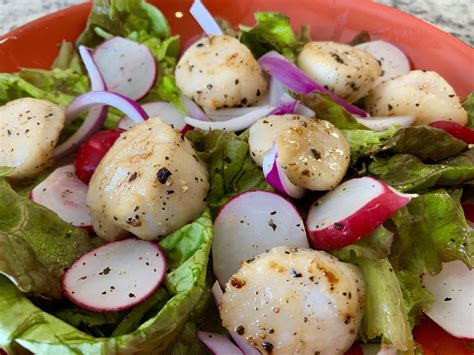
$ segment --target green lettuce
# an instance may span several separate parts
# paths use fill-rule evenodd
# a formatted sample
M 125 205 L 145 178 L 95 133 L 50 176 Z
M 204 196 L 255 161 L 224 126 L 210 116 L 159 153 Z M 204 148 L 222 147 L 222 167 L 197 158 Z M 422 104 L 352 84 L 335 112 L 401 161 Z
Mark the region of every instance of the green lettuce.
M 254 15 L 256 21 L 256 25 L 251 27 L 240 25 L 239 27 L 241 31 L 240 40 L 244 44 L 250 49 L 256 58 L 257 58 L 270 51 L 274 50 L 280 53 L 289 59 L 295 61 L 295 53 L 299 51 L 301 44 L 298 40 L 291 27 L 290 22 L 288 17 L 278 12 L 256 12 Z M 307 30 L 301 38 L 306 39 L 307 35 Z
M 369 174 L 388 183 L 390 185 L 398 190 L 405 192 L 410 192 L 422 190 L 430 188 L 434 186 L 453 186 L 458 185 L 470 180 L 474 179 L 474 149 L 472 148 L 455 157 L 442 161 L 437 164 L 425 164 L 413 155 L 405 154 L 398 154 L 388 158 L 376 158 L 368 167 Z
M 437 161 L 443 160 L 459 154 L 467 149 L 467 144 L 442 130 L 426 126 L 417 126 L 402 128 L 394 127 L 382 132 L 378 132 L 364 129 L 341 130 L 350 145 L 352 158 L 355 163 L 359 157 L 366 156 L 373 156 L 379 153 L 386 152 L 392 154 L 410 154 L 422 160 Z
M 474 128 L 474 92 L 471 92 L 467 97 L 463 103 L 462 105 L 465 110 L 467 111 L 468 115 L 468 127 L 473 128 Z
M 0 185 L 0 241 L 0 273 L 5 275 L 16 284 L 21 291 L 49 298 L 62 298 L 62 293 L 59 279 L 67 267 L 81 255 L 90 250 L 93 246 L 86 232 L 63 221 L 53 212 L 46 208 L 37 204 L 26 198 L 18 196 L 14 190 L 5 182 Z
M 154 295 L 156 302 L 153 308 L 148 310 L 134 308 L 122 322 L 128 322 L 119 333 L 124 333 L 139 324 L 138 328 L 126 334 L 109 337 L 95 337 L 85 333 L 37 307 L 5 277 L 0 277 L 0 347 L 14 354 L 24 348 L 34 353 L 60 353 L 64 354 L 87 353 L 114 353 L 118 354 L 141 353 L 160 353 L 169 348 L 185 326 L 188 318 L 199 303 L 205 291 L 207 266 L 213 235 L 212 221 L 209 212 L 205 211 L 201 217 L 171 234 L 161 241 L 160 245 L 167 256 L 169 271 L 163 288 Z M 89 321 L 102 323 L 108 321 L 89 317 Z M 57 236 L 50 233 L 49 238 L 54 240 Z M 135 307 L 149 308 L 142 304 Z M 81 321 L 87 319 L 82 314 Z M 166 303 L 161 301 L 170 297 Z M 155 309 L 158 304 L 161 308 Z
M 474 267 L 474 232 L 467 224 L 460 201 L 460 190 L 449 193 L 445 190 L 440 189 L 425 193 L 414 199 L 405 207 L 397 212 L 391 219 L 396 235 L 392 248 L 390 259 L 396 270 L 406 270 L 421 273 L 438 273 L 441 269 L 441 262 L 446 262 L 454 260 L 461 260 L 470 268 Z
M 232 197 L 242 192 L 250 190 L 271 190 L 271 188 L 265 180 L 261 169 L 254 163 L 249 154 L 248 133 L 237 135 L 235 133 L 217 130 L 209 131 L 193 130 L 188 132 L 186 136 L 193 144 L 199 156 L 207 165 L 210 178 L 209 177 L 211 187 L 207 199 L 208 204 L 214 214 Z
M 411 327 L 408 315 L 409 311 L 406 307 L 401 285 L 393 268 L 387 258 L 372 260 L 374 259 L 358 258 L 357 263 L 361 268 L 365 278 L 366 294 L 366 300 L 362 322 L 359 332 L 359 336 L 365 341 L 380 337 L 382 344 L 391 345 L 402 351 L 412 354 L 415 345 L 411 332 Z
M 317 118 L 329 121 L 335 126 L 341 130 L 366 129 L 366 127 L 357 122 L 358 121 L 340 105 L 335 102 L 327 95 L 319 92 L 314 91 L 308 94 L 294 94 L 295 98 L 303 104 L 315 112 Z

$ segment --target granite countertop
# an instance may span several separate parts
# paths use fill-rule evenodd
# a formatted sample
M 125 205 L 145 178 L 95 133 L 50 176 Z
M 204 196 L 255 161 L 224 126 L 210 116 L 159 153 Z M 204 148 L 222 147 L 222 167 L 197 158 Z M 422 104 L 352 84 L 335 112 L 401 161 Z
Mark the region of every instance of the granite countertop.
M 394 7 L 428 21 L 449 32 L 472 46 L 474 45 L 474 38 L 471 30 L 474 26 L 474 17 L 473 4 L 472 0 L 419 0 L 415 1 L 411 0 L 380 0 L 378 2 Z M 65 7 L 85 1 L 83 0 L 0 0 L 0 35 L 5 33 L 18 26 Z

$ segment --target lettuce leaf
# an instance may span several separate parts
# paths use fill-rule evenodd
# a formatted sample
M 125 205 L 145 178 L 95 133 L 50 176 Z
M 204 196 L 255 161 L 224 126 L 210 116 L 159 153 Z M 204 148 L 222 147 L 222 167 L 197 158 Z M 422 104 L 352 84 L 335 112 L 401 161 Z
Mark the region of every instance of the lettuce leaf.
M 364 275 L 366 286 L 366 302 L 361 327 L 359 330 L 359 336 L 365 341 L 380 337 L 382 344 L 392 345 L 401 351 L 405 351 L 409 354 L 413 354 L 414 342 L 411 332 L 411 326 L 408 317 L 408 310 L 405 303 L 401 286 L 396 274 L 387 258 L 372 260 L 374 259 L 358 258 L 357 263 L 361 268 Z
M 34 353 L 58 353 L 65 354 L 88 353 L 107 353 L 128 354 L 137 352 L 144 353 L 159 353 L 164 351 L 171 345 L 182 330 L 190 314 L 199 302 L 205 289 L 207 264 L 213 236 L 212 222 L 209 211 L 205 211 L 202 216 L 192 223 L 183 227 L 165 238 L 159 243 L 168 257 L 170 271 L 164 285 L 171 298 L 155 314 L 146 314 L 139 327 L 131 332 L 123 335 L 105 338 L 91 336 L 75 328 L 71 325 L 38 308 L 6 278 L 0 276 L 0 347 L 10 352 L 21 351 L 20 346 Z
M 395 268 L 399 270 L 407 270 L 419 273 L 438 273 L 441 269 L 441 262 L 446 262 L 454 260 L 461 260 L 470 268 L 474 267 L 474 232 L 467 224 L 460 201 L 460 193 L 453 192 L 449 194 L 444 188 L 425 193 L 414 199 L 405 207 L 397 212 L 391 219 L 396 235 L 392 248 L 390 259 Z
M 367 128 L 356 121 L 357 120 L 340 105 L 333 101 L 328 95 L 314 91 L 308 94 L 294 94 L 295 98 L 303 104 L 315 112 L 318 119 L 326 120 L 332 123 L 333 125 L 342 130 L 352 130 L 356 129 L 363 130 Z
M 0 273 L 5 275 L 16 284 L 21 291 L 49 298 L 63 298 L 59 279 L 67 267 L 81 255 L 94 247 L 87 234 L 84 230 L 75 227 L 61 220 L 55 213 L 44 207 L 36 204 L 29 199 L 18 196 L 14 190 L 5 182 L 0 187 L 0 247 Z
M 241 42 L 247 46 L 257 58 L 270 51 L 275 50 L 291 60 L 295 61 L 295 52 L 299 50 L 300 44 L 291 27 L 289 17 L 277 12 L 256 12 L 254 15 L 256 22 L 255 26 L 251 27 L 240 25 L 241 34 L 240 38 Z
M 467 97 L 463 103 L 462 105 L 467 112 L 468 114 L 468 122 L 467 126 L 471 128 L 474 128 L 474 92 L 471 92 Z
M 474 147 L 455 157 L 442 161 L 437 164 L 425 164 L 413 155 L 405 154 L 398 154 L 388 158 L 376 158 L 368 167 L 369 174 L 386 182 L 393 187 L 403 192 L 410 192 L 422 190 L 430 188 L 434 186 L 453 186 L 458 185 L 470 180 L 474 179 Z
M 393 136 L 395 132 L 397 132 L 398 128 L 392 127 L 386 131 L 378 132 L 366 129 L 342 129 L 341 131 L 348 143 L 351 151 L 351 157 L 352 163 L 356 163 L 359 158 L 366 156 L 372 156 L 384 150 L 383 147 Z
M 248 134 L 247 132 L 237 135 L 235 133 L 217 130 L 209 131 L 193 130 L 188 132 L 186 136 L 193 144 L 199 156 L 207 165 L 209 173 L 211 187 L 207 199 L 208 204 L 212 211 L 213 215 L 232 197 L 242 192 L 250 190 L 272 190 L 264 178 L 262 171 L 253 161 L 249 155 Z
M 92 11 L 90 15 L 85 29 L 76 42 L 93 48 L 104 41 L 104 33 L 116 36 L 126 37 L 132 32 L 139 31 L 143 31 L 150 34 L 150 36 L 162 39 L 167 38 L 170 34 L 170 29 L 166 19 L 160 10 L 142 0 L 94 0 Z

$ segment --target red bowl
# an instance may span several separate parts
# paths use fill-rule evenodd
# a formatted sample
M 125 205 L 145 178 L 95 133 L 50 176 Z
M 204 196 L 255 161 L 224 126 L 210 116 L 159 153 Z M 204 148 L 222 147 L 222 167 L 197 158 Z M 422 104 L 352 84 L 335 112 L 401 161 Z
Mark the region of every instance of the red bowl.
M 360 30 L 368 30 L 374 39 L 384 39 L 397 45 L 408 55 L 415 68 L 420 69 L 433 70 L 441 74 L 455 89 L 462 99 L 474 88 L 474 49 L 447 33 L 428 23 L 400 11 L 366 0 L 298 0 L 296 4 L 289 4 L 288 0 L 245 0 L 224 2 L 217 0 L 206 0 L 205 3 L 214 15 L 228 20 L 234 24 L 253 24 L 253 12 L 260 10 L 267 11 L 271 10 L 283 12 L 289 16 L 295 29 L 304 24 L 311 24 L 313 38 L 319 40 L 331 40 L 347 42 Z M 57 53 L 59 43 L 63 40 L 73 41 L 84 28 L 92 4 L 83 3 L 49 15 L 18 28 L 0 38 L 0 72 L 13 72 L 22 67 L 49 68 Z M 201 32 L 198 26 L 188 12 L 192 0 L 151 0 L 150 2 L 160 7 L 169 21 L 174 32 L 182 36 L 183 42 Z

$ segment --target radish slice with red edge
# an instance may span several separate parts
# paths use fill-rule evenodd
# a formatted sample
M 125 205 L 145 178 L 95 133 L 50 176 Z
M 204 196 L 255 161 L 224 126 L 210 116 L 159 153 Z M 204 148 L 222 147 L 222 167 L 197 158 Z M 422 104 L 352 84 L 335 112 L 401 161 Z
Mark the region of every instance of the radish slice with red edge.
M 247 342 L 243 336 L 238 335 L 236 331 L 228 331 L 230 335 L 239 348 L 242 350 L 245 355 L 260 355 L 259 351 L 247 343 Z M 223 293 L 222 289 L 217 280 L 211 288 L 211 292 L 213 296 L 215 302 L 218 309 L 222 301 Z
M 199 25 L 207 35 L 224 35 L 218 24 L 208 10 L 202 3 L 200 0 L 194 0 L 194 1 L 189 11 L 194 18 L 198 23 Z
M 98 132 L 81 145 L 76 155 L 75 164 L 75 171 L 78 178 L 86 184 L 89 184 L 91 177 L 102 159 L 111 147 L 124 131 L 123 129 L 114 129 L 112 130 L 107 130 Z
M 262 69 L 270 75 L 275 77 L 284 84 L 292 91 L 303 94 L 307 94 L 311 92 L 316 91 L 329 95 L 334 101 L 344 107 L 349 113 L 363 117 L 369 116 L 366 112 L 344 100 L 311 79 L 295 65 L 275 51 L 270 51 L 260 58 L 258 62 Z
M 470 223 L 471 227 L 474 222 L 474 203 L 472 202 L 468 203 L 463 203 L 462 205 L 464 212 L 464 213 L 466 220 Z
M 444 130 L 445 131 L 454 137 L 463 141 L 469 144 L 474 144 L 474 129 L 464 126 L 458 123 L 447 121 L 436 121 L 429 124 L 432 127 Z
M 434 276 L 426 274 L 422 276 L 422 282 L 425 288 L 434 296 L 435 302 L 425 313 L 435 322 L 447 332 L 455 337 L 470 341 L 474 341 L 474 269 L 470 270 L 462 261 L 456 260 L 444 264 L 441 272 Z
M 416 118 L 414 115 L 407 115 L 405 116 L 398 116 L 376 117 L 370 117 L 362 118 L 354 116 L 357 121 L 361 124 L 370 129 L 376 131 L 384 131 L 394 126 L 406 127 L 410 126 L 415 122 Z
M 151 89 L 154 85 L 158 75 L 157 65 L 153 55 L 148 47 L 131 40 L 120 37 L 114 37 L 107 40 L 97 47 L 94 54 L 94 59 L 106 83 L 108 90 L 128 97 L 134 100 L 138 100 L 144 97 Z
M 213 354 L 218 355 L 245 355 L 237 346 L 232 343 L 232 341 L 225 336 L 221 334 L 207 332 L 198 330 L 197 332 L 197 336 L 206 346 Z
M 129 238 L 103 245 L 88 252 L 75 261 L 63 275 L 61 280 L 64 294 L 71 301 L 82 308 L 93 311 L 100 312 L 118 311 L 129 308 L 143 301 L 153 293 L 161 285 L 166 273 L 166 261 L 164 253 L 155 242 Z
M 190 117 L 185 117 L 186 123 L 195 128 L 198 128 L 204 130 L 217 130 L 215 129 L 230 131 L 240 131 L 245 129 L 249 127 L 259 119 L 268 115 L 276 108 L 273 106 L 262 106 L 260 107 L 256 107 L 251 111 L 241 116 L 237 117 L 224 121 L 212 122 L 214 121 L 204 121 Z
M 169 124 L 175 129 L 179 131 L 183 130 L 187 126 L 184 120 L 184 116 L 173 104 L 166 102 L 150 102 L 142 105 L 142 107 L 149 117 L 160 117 L 164 122 Z M 119 122 L 118 127 L 119 128 L 127 130 L 137 123 L 127 117 L 123 117 Z
M 316 249 L 327 250 L 343 247 L 354 243 L 368 235 L 397 211 L 408 204 L 417 195 L 400 193 L 385 183 L 370 177 L 364 177 L 351 179 L 341 184 L 318 200 L 312 205 L 307 215 L 306 224 L 311 245 Z
M 370 54 L 380 63 L 382 70 L 382 75 L 374 82 L 374 87 L 383 82 L 404 74 L 407 74 L 410 70 L 410 64 L 407 57 L 399 48 L 388 42 L 379 40 L 362 43 L 355 46 L 366 51 Z
M 277 146 L 275 143 L 270 150 L 265 154 L 263 158 L 263 162 L 262 166 L 265 179 L 270 185 L 274 189 L 279 192 L 294 198 L 300 198 L 305 194 L 305 189 L 292 183 L 286 175 L 285 171 L 281 166 L 278 161 L 278 151 Z
M 227 202 L 217 215 L 214 224 L 214 236 L 212 250 L 214 273 L 220 284 L 224 285 L 240 266 L 241 262 L 247 260 L 276 246 L 301 247 L 308 247 L 308 242 L 303 221 L 296 208 L 287 200 L 275 193 L 267 191 L 248 191 L 240 194 Z
M 75 174 L 75 169 L 73 165 L 65 165 L 55 170 L 44 180 L 32 190 L 30 197 L 33 201 L 55 212 L 61 219 L 77 227 L 90 228 L 92 224 L 88 208 L 86 204 L 86 199 L 88 188 Z
M 87 116 L 78 130 L 64 142 L 55 148 L 53 154 L 53 158 L 58 160 L 73 153 L 79 146 L 93 134 L 101 128 L 107 116 L 108 110 L 106 106 L 98 104 L 90 107 Z M 79 46 L 79 52 L 82 60 L 86 68 L 89 78 L 91 86 L 91 90 L 96 91 L 102 91 L 106 90 L 106 86 L 102 77 L 92 56 L 91 50 L 83 46 Z M 66 125 L 72 122 L 77 116 L 77 114 L 70 114 L 66 108 L 66 118 L 65 123 Z

